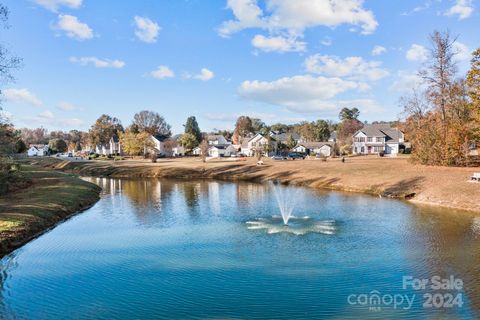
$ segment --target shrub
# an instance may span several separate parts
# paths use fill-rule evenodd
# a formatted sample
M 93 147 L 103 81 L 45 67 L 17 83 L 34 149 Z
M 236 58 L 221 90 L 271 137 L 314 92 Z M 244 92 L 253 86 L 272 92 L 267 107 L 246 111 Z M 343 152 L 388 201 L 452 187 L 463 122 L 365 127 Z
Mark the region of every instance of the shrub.
M 16 190 L 29 183 L 29 180 L 25 177 L 21 171 L 21 167 L 19 163 L 6 158 L 0 158 L 0 194 L 5 194 L 10 191 Z

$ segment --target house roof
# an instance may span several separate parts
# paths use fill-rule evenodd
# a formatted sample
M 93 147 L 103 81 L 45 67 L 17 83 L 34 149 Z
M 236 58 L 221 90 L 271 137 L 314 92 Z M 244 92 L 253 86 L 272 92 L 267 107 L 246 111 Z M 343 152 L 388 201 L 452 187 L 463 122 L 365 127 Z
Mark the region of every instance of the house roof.
M 308 149 L 311 149 L 320 148 L 326 145 L 326 146 L 331 147 L 331 143 L 327 142 L 306 142 L 304 143 L 300 143 L 295 146 L 295 148 L 302 146 Z
M 399 142 L 403 132 L 396 128 L 392 128 L 389 124 L 366 124 L 364 127 L 355 133 L 355 136 L 358 132 L 362 132 L 368 137 L 385 137 L 386 142 Z
M 160 142 L 162 142 L 168 138 L 163 135 L 152 135 L 152 139 L 153 138 L 159 141 Z
M 38 149 L 42 149 L 49 146 L 45 145 L 46 144 L 30 144 L 29 147 L 30 148 L 34 147 L 35 148 L 38 150 Z
M 271 132 L 270 136 L 274 139 L 278 141 L 287 141 L 290 135 L 291 135 L 294 140 L 298 141 L 300 138 L 300 136 L 296 133 L 295 132 L 289 133 L 281 133 Z

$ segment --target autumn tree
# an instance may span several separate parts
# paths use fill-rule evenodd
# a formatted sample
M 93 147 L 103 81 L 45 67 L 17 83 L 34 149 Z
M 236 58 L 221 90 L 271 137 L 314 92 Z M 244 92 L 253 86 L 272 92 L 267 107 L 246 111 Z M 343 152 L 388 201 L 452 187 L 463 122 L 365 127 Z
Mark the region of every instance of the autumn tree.
M 47 129 L 46 129 L 42 127 L 33 129 L 24 128 L 20 129 L 20 134 L 21 138 L 27 145 L 32 144 L 44 144 L 48 143 L 49 138 Z
M 462 166 L 467 164 L 469 147 L 475 139 L 479 124 L 475 117 L 472 95 L 472 86 L 468 84 L 468 80 L 475 81 L 475 56 L 472 62 L 472 77 L 467 77 L 467 82 L 462 79 L 457 79 L 455 40 L 448 32 L 440 32 L 436 31 L 430 36 L 431 42 L 430 57 L 424 68 L 418 74 L 423 78 L 426 89 L 419 92 L 415 90 L 411 96 L 400 100 L 406 114 L 405 129 L 412 145 L 412 160 L 423 164 L 451 166 Z
M 120 120 L 114 117 L 108 115 L 104 114 L 98 118 L 89 131 L 89 139 L 92 145 L 107 144 L 113 136 L 118 138 L 120 133 L 123 132 L 123 127 L 121 124 Z
M 151 135 L 156 136 L 160 136 L 164 138 L 167 138 L 171 136 L 171 127 L 165 120 L 161 115 L 156 112 L 145 110 L 139 112 L 134 115 L 133 123 L 133 127 L 139 132 L 145 132 Z
M 472 56 L 471 64 L 471 68 L 467 74 L 466 83 L 469 95 L 471 102 L 470 108 L 473 116 L 477 125 L 474 131 L 475 138 L 480 144 L 480 48 L 473 52 Z
M 128 129 L 124 132 L 120 132 L 119 136 L 123 151 L 128 155 L 132 155 L 131 156 L 144 154 L 146 156 L 149 150 L 151 150 L 154 146 L 153 142 L 150 138 L 150 134 L 146 132 L 141 132 L 137 133 Z
M 254 132 L 253 124 L 251 119 L 247 116 L 240 116 L 237 120 L 235 126 L 235 128 L 233 136 L 234 143 L 237 144 L 241 142 L 242 138 L 246 137 L 249 134 Z
M 193 134 L 189 133 L 184 133 L 179 140 L 179 144 L 185 148 L 186 152 L 186 153 L 190 153 L 198 144 L 197 138 Z

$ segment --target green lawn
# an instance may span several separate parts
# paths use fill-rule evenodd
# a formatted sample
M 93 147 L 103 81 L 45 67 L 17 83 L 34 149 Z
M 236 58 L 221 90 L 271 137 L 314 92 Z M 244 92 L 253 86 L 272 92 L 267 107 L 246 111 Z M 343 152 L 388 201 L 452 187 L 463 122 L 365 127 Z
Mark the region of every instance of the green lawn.
M 31 179 L 32 183 L 29 187 L 12 192 L 0 197 L 0 254 L 2 255 L 21 245 L 40 232 L 45 230 L 74 213 L 90 206 L 98 200 L 100 188 L 94 184 L 81 180 L 77 176 L 43 168 L 23 164 L 22 169 L 27 177 Z

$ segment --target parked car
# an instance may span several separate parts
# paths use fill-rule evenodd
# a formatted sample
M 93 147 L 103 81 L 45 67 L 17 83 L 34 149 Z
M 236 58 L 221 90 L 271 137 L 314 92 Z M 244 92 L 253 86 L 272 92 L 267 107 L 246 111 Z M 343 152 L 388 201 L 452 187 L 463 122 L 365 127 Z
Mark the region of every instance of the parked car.
M 287 159 L 293 159 L 291 160 L 299 159 L 303 159 L 301 160 L 305 159 L 305 155 L 303 153 L 295 152 L 292 152 L 288 153 Z
M 270 158 L 273 160 L 285 160 L 285 158 L 283 156 L 279 155 L 275 155 Z

